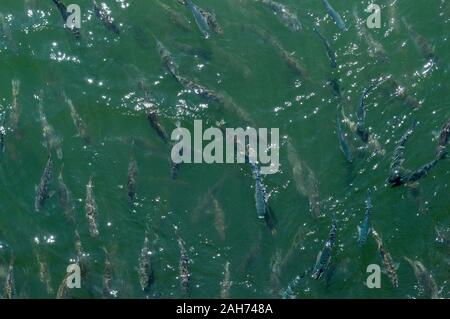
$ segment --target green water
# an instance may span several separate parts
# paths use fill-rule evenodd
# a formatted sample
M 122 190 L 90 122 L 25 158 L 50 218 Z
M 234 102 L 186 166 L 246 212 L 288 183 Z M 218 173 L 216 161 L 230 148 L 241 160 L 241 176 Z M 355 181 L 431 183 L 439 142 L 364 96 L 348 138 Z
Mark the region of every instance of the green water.
M 82 9 L 81 37 L 78 41 L 64 25 L 52 1 L 1 0 L 0 9 L 10 33 L 0 32 L 0 103 L 6 115 L 5 149 L 0 166 L 0 290 L 2 295 L 11 259 L 16 293 L 18 298 L 54 298 L 68 266 L 76 258 L 74 230 L 78 230 L 88 267 L 79 289 L 70 290 L 69 297 L 101 298 L 106 247 L 113 267 L 111 287 L 119 298 L 182 298 L 179 274 L 180 253 L 174 225 L 184 241 L 190 261 L 190 298 L 219 298 L 226 262 L 230 262 L 231 298 L 278 298 L 296 276 L 307 274 L 292 290 L 298 298 L 415 298 L 430 297 L 422 293 L 415 274 L 403 257 L 421 261 L 432 275 L 442 297 L 449 298 L 449 243 L 437 238 L 436 228 L 447 234 L 450 226 L 449 159 L 440 161 L 418 185 L 415 197 L 408 187 L 391 188 L 385 184 L 395 144 L 415 119 L 420 123 L 406 146 L 406 167 L 414 169 L 435 157 L 436 135 L 450 116 L 448 28 L 450 24 L 450 2 L 445 0 L 395 1 L 394 11 L 385 6 L 393 1 L 380 1 L 383 27 L 366 31 L 383 46 L 389 59 L 381 61 L 369 55 L 367 42 L 356 31 L 353 9 L 363 18 L 369 1 L 330 1 L 344 19 L 350 30 L 341 33 L 319 0 L 282 1 L 303 23 L 303 31 L 291 32 L 266 6 L 250 0 L 196 0 L 197 5 L 214 12 L 225 33 L 204 40 L 189 11 L 174 0 L 161 0 L 188 22 L 186 31 L 169 18 L 167 11 L 153 1 L 106 0 L 122 34 L 111 33 L 92 12 L 91 1 L 75 1 Z M 182 126 L 192 129 L 194 119 L 203 119 L 205 127 L 223 119 L 229 128 L 243 125 L 236 115 L 188 91 L 169 75 L 159 56 L 152 33 L 169 49 L 182 74 L 218 92 L 225 93 L 249 114 L 258 127 L 280 128 L 280 173 L 262 177 L 269 195 L 268 202 L 278 221 L 275 235 L 257 218 L 254 200 L 254 183 L 249 165 L 229 164 L 183 164 L 175 181 L 170 176 L 169 147 L 160 140 L 142 112 L 135 108 L 144 98 L 138 82 L 146 82 L 158 105 L 161 120 L 170 134 L 178 119 Z M 339 80 L 345 112 L 355 121 L 360 94 L 370 81 L 389 75 L 404 86 L 409 94 L 423 103 L 415 111 L 381 85 L 367 97 L 367 125 L 386 153 L 373 155 L 343 123 L 354 159 L 349 165 L 340 150 L 336 133 L 336 107 L 339 101 L 326 82 L 333 77 Z M 56 194 L 49 198 L 40 212 L 34 212 L 35 186 L 39 183 L 48 155 L 44 142 L 36 98 L 42 89 L 45 115 L 62 141 L 63 160 L 54 157 L 54 176 L 51 190 L 55 190 L 61 168 L 75 208 L 75 225 L 66 220 Z M 370 289 L 365 286 L 368 264 L 383 264 L 372 236 L 363 248 L 358 247 L 356 227 L 363 221 L 367 188 L 372 188 L 373 224 L 394 262 L 398 262 L 399 288 L 394 288 L 386 274 L 381 275 L 381 289 Z M 301 160 L 308 165 L 317 178 L 322 216 L 315 219 L 309 211 L 308 198 L 298 193 L 287 153 L 288 137 Z M 311 271 L 329 233 L 333 212 L 337 219 L 337 239 L 328 273 L 320 280 L 311 279 Z M 146 294 L 140 288 L 137 269 L 146 231 L 151 247 L 155 281 Z M 241 25 L 251 25 L 265 30 L 306 68 L 307 78 L 294 74 L 272 45 Z M 91 176 L 98 210 L 97 220 L 100 236 L 91 239 L 85 212 L 86 186 Z M 426 61 L 403 23 L 402 17 L 434 47 L 438 62 L 424 73 Z M 63 90 L 71 100 L 87 127 L 92 143 L 87 146 L 77 134 L 62 94 Z M 20 79 L 20 115 L 18 127 L 14 132 L 9 127 L 12 106 L 11 79 Z M 130 207 L 126 192 L 128 163 L 133 156 L 138 166 L 135 206 Z M 316 21 L 336 52 L 338 68 L 332 71 L 323 43 L 311 27 Z M 40 278 L 39 260 L 48 267 L 50 293 Z M 224 237 L 216 216 L 219 205 L 223 212 Z M 389 29 L 390 14 L 396 22 L 394 30 Z

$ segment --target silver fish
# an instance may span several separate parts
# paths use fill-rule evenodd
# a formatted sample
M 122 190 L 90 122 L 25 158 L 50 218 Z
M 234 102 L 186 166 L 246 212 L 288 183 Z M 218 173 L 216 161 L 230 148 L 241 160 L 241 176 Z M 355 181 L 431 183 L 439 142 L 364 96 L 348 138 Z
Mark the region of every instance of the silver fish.
M 422 289 L 425 296 L 432 299 L 439 299 L 439 292 L 438 287 L 432 275 L 420 261 L 416 260 L 412 260 L 406 257 L 403 258 L 410 264 L 413 269 L 415 275 Z
M 12 299 L 16 298 L 15 282 L 14 275 L 14 257 L 11 257 L 11 260 L 9 265 L 4 289 L 4 293 L 5 299 Z
M 42 253 L 39 248 L 38 246 L 36 249 L 36 258 L 38 263 L 39 269 L 39 279 L 43 285 L 45 285 L 48 295 L 52 295 L 54 292 L 53 288 L 51 284 L 51 277 L 47 262 L 44 255 Z
M 63 179 L 62 171 L 61 167 L 60 173 L 58 177 L 58 193 L 59 201 L 60 205 L 63 210 L 65 215 L 69 222 L 75 223 L 74 214 L 73 209 L 74 211 L 74 208 L 71 202 L 70 194 L 68 189 Z
M 132 158 L 129 163 L 128 169 L 127 182 L 127 191 L 129 203 L 132 204 L 134 203 L 136 196 L 136 186 L 137 166 L 137 162 Z
M 91 139 L 88 133 L 87 128 L 85 123 L 78 113 L 70 99 L 66 97 L 65 99 L 70 109 L 70 112 L 73 123 L 77 130 L 79 136 L 84 140 L 86 144 L 90 144 L 91 143 Z
M 221 240 L 225 240 L 225 214 L 222 207 L 221 206 L 216 197 L 213 196 L 212 199 L 213 211 L 214 209 L 215 223 L 214 221 L 215 228 L 218 233 Z
M 317 218 L 321 216 L 320 198 L 319 191 L 319 183 L 314 173 L 307 163 L 301 160 L 298 155 L 294 147 L 289 140 L 287 146 L 288 156 L 288 160 L 292 168 L 293 174 L 293 178 L 295 182 L 298 193 L 308 198 L 311 212 L 313 216 Z
M 181 28 L 186 31 L 191 31 L 191 28 L 188 20 L 182 15 L 178 12 L 171 8 L 167 5 L 163 3 L 158 0 L 154 2 L 159 6 L 166 12 L 169 17 L 171 21 Z
M 97 207 L 94 196 L 93 192 L 93 188 L 92 177 L 90 177 L 89 181 L 86 187 L 86 193 L 85 208 L 86 216 L 88 220 L 89 228 L 89 232 L 91 236 L 92 237 L 96 237 L 100 234 L 99 233 L 98 227 L 96 221 L 97 211 Z
M 18 101 L 19 92 L 20 88 L 20 80 L 14 79 L 12 81 L 12 102 L 11 107 L 10 124 L 11 130 L 16 131 L 18 127 L 19 119 L 21 110 L 20 109 L 20 105 Z
M 391 256 L 384 246 L 382 240 L 380 236 L 372 226 L 372 233 L 376 241 L 380 255 L 381 258 L 385 269 L 392 283 L 392 285 L 396 288 L 398 288 L 399 281 L 398 280 L 398 276 L 396 270 L 398 267 L 393 261 Z
M 302 30 L 302 25 L 296 15 L 291 12 L 290 11 L 286 6 L 280 3 L 276 2 L 272 0 L 260 0 L 260 1 L 271 9 L 280 19 L 283 24 L 292 31 L 295 32 Z
M 118 26 L 115 22 L 111 15 L 111 11 L 105 3 L 101 3 L 100 5 L 97 4 L 95 0 L 93 0 L 94 13 L 101 21 L 105 26 L 107 29 L 116 34 L 120 34 L 120 30 Z
M 208 22 L 206 17 L 202 14 L 201 9 L 190 0 L 184 0 L 185 4 L 187 7 L 192 13 L 199 29 L 205 38 L 209 38 L 210 33 L 209 35 L 210 30 Z
M 447 154 L 446 146 L 450 140 L 450 118 L 449 120 L 446 124 L 445 123 L 441 129 L 438 140 L 437 157 L 438 158 L 444 158 Z
M 104 298 L 108 298 L 112 296 L 115 296 L 116 292 L 112 289 L 111 284 L 113 275 L 113 271 L 112 264 L 110 258 L 109 253 L 105 247 L 103 247 L 103 249 L 105 256 L 104 268 L 102 280 L 103 284 L 103 296 Z
M 415 43 L 417 48 L 418 48 L 425 59 L 437 62 L 437 57 L 435 54 L 435 50 L 433 46 L 425 39 L 425 37 L 417 33 L 414 29 L 411 24 L 408 23 L 404 17 L 403 16 L 402 21 L 403 23 L 407 29 Z
M 40 210 L 43 206 L 45 202 L 49 197 L 49 188 L 52 181 L 53 175 L 53 162 L 50 153 L 49 156 L 38 186 L 36 189 L 35 204 L 34 203 L 35 211 L 37 212 L 41 211 Z
M 144 240 L 144 243 L 139 256 L 138 263 L 138 272 L 139 282 L 141 287 L 144 292 L 148 292 L 149 289 L 154 279 L 153 274 L 153 269 L 151 261 L 151 254 L 149 242 L 146 232 Z
M 343 107 L 340 105 L 338 105 L 336 114 L 336 118 L 337 132 L 339 144 L 341 150 L 345 157 L 347 161 L 347 162 L 352 163 L 353 161 L 353 157 L 350 150 L 350 147 L 345 137 L 345 135 L 342 129 L 341 125 L 340 110 Z
M 184 295 L 185 294 L 189 294 L 189 284 L 191 273 L 190 275 L 189 265 L 190 261 L 185 248 L 185 244 L 183 240 L 182 240 L 179 236 L 177 240 L 180 252 L 180 262 L 179 266 L 180 278 L 181 289 Z
M 232 282 L 230 278 L 230 263 L 228 260 L 225 264 L 224 271 L 224 277 L 222 282 L 221 283 L 221 289 L 220 298 L 223 299 L 229 299 L 230 297 L 230 289 L 232 285 Z
M 59 138 L 56 134 L 53 127 L 50 125 L 44 112 L 43 105 L 42 96 L 42 92 L 41 94 L 41 98 L 40 96 L 38 106 L 41 125 L 42 126 L 43 136 L 46 141 L 47 147 L 50 150 L 55 150 L 57 155 L 58 159 L 62 159 L 63 155 L 62 153 L 61 142 Z

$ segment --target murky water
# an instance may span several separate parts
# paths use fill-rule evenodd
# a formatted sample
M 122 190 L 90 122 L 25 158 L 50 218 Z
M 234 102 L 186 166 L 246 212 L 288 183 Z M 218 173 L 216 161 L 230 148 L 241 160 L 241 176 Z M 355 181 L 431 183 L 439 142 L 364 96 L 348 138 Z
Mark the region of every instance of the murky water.
M 14 275 L 15 298 L 54 298 L 65 276 L 67 266 L 82 258 L 81 288 L 68 291 L 68 297 L 172 298 L 177 297 L 220 298 L 226 266 L 229 262 L 230 298 L 279 298 L 283 296 L 303 298 L 413 298 L 430 297 L 404 257 L 420 261 L 432 276 L 440 297 L 449 297 L 449 160 L 443 159 L 415 185 L 392 188 L 386 184 L 396 143 L 416 119 L 418 125 L 407 142 L 405 167 L 415 169 L 435 158 L 439 132 L 450 116 L 448 30 L 450 23 L 450 1 L 380 0 L 382 28 L 369 30 L 363 23 L 370 14 L 364 11 L 370 1 L 328 0 L 342 17 L 349 31 L 341 31 L 319 1 L 279 0 L 300 20 L 303 30 L 291 31 L 267 4 L 248 0 L 196 0 L 197 5 L 214 13 L 224 33 L 203 38 L 189 9 L 174 0 L 145 1 L 105 0 L 121 33 L 113 33 L 95 14 L 91 1 L 71 1 L 80 5 L 82 17 L 79 39 L 66 27 L 53 1 L 2 0 L 0 7 L 0 103 L 6 131 L 0 169 L 0 293 Z M 237 113 L 184 88 L 160 61 L 155 37 L 169 50 L 182 75 L 234 101 L 250 118 L 255 127 L 280 128 L 280 173 L 262 176 L 270 207 L 278 220 L 273 232 L 256 215 L 254 181 L 249 164 L 181 164 L 176 180 L 171 177 L 170 148 L 149 124 L 145 110 L 145 91 L 151 94 L 161 122 L 170 136 L 177 123 L 193 131 L 193 119 L 202 119 L 206 128 L 224 119 L 226 127 L 235 128 L 245 124 Z M 372 189 L 372 224 L 396 265 L 399 285 L 396 289 L 386 274 L 381 274 L 381 289 L 365 287 L 368 264 L 384 265 L 372 235 L 362 248 L 357 243 L 357 226 L 363 222 L 368 188 Z M 39 110 L 39 103 L 61 146 L 62 159 L 52 150 L 53 163 L 49 194 L 38 213 L 34 210 L 36 193 L 48 156 Z M 337 228 L 335 243 L 330 262 L 321 280 L 311 278 L 317 255 L 323 249 L 335 215 Z M 360 96 L 374 82 L 376 87 L 366 96 L 366 123 L 371 141 L 367 147 L 347 123 L 356 122 Z M 149 289 L 142 291 L 138 269 L 145 237 L 148 241 L 154 279 Z M 340 123 L 354 161 L 349 164 L 339 148 L 335 111 L 339 104 L 350 121 Z M 87 186 L 91 177 L 99 236 L 92 237 L 86 212 Z M 180 272 L 180 238 L 184 244 L 190 273 L 188 293 L 182 292 Z M 136 195 L 130 204 L 127 177 L 131 161 L 136 161 Z M 85 127 L 84 136 L 79 136 L 66 99 L 70 99 Z M 66 212 L 60 201 L 58 178 L 61 172 L 69 193 Z M 315 25 L 336 55 L 337 68 L 332 67 L 323 41 L 314 30 Z M 12 80 L 21 82 L 16 100 L 12 91 Z M 433 64 L 426 51 L 433 48 Z M 306 179 L 294 166 L 308 172 Z

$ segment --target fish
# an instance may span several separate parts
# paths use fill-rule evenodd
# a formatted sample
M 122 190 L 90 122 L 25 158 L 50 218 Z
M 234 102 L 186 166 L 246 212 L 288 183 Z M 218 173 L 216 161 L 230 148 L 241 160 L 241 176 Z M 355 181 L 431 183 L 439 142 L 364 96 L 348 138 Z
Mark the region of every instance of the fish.
M 65 27 L 66 26 L 67 21 L 71 14 L 71 13 L 68 12 L 67 7 L 62 1 L 63 0 L 52 0 L 56 6 L 61 15 L 64 22 Z M 73 28 L 70 28 L 75 37 L 78 38 L 80 37 L 80 29 L 75 26 L 71 27 Z
M 282 299 L 296 299 L 297 295 L 294 291 L 296 288 L 300 283 L 303 277 L 298 275 L 288 284 L 288 285 L 286 289 L 282 291 L 281 296 Z
M 213 30 L 214 33 L 219 34 L 223 34 L 223 30 L 221 26 L 219 24 L 214 13 L 212 13 L 203 9 L 200 9 L 200 11 L 204 18 L 205 18 L 208 25 L 211 30 Z
M 16 298 L 15 282 L 14 275 L 14 257 L 11 257 L 10 263 L 8 269 L 6 277 L 4 291 L 4 295 L 5 299 L 12 299 Z
M 154 2 L 163 9 L 167 14 L 172 22 L 174 23 L 182 29 L 186 31 L 191 31 L 191 28 L 188 20 L 178 12 L 174 10 L 164 3 L 163 3 L 158 0 Z
M 277 249 L 271 259 L 270 272 L 270 281 L 271 289 L 275 294 L 278 298 L 278 294 L 281 289 L 281 273 L 282 271 L 281 266 L 282 261 L 281 250 Z
M 71 202 L 70 195 L 69 191 L 63 179 L 62 170 L 62 166 L 58 177 L 58 187 L 57 191 L 60 205 L 63 210 L 65 215 L 69 222 L 73 223 L 74 224 L 75 223 L 74 212 L 74 208 Z
M 39 99 L 38 108 L 43 134 L 45 140 L 47 145 L 47 149 L 56 151 L 57 157 L 61 160 L 63 156 L 61 145 L 61 140 L 56 134 L 53 127 L 50 125 L 44 112 L 42 98 L 42 92 Z
M 357 227 L 358 231 L 358 242 L 359 246 L 363 246 L 366 242 L 369 234 L 370 234 L 371 230 L 371 220 L 372 208 L 371 193 L 370 188 L 367 193 L 366 205 L 366 209 L 364 219 L 361 225 Z
M 78 113 L 70 99 L 66 97 L 65 99 L 70 109 L 70 112 L 73 123 L 77 130 L 79 136 L 83 139 L 86 144 L 90 144 L 91 143 L 91 139 L 88 133 L 87 127 L 85 123 Z
M 97 207 L 94 196 L 93 191 L 93 187 L 92 176 L 91 176 L 87 185 L 86 186 L 86 194 L 85 207 L 85 211 L 89 226 L 89 232 L 92 238 L 93 237 L 97 237 L 99 234 L 98 225 L 97 227 L 96 217 L 98 213 L 97 211 Z
M 43 206 L 45 202 L 49 197 L 49 190 L 53 177 L 53 163 L 52 158 L 50 152 L 48 158 L 48 159 L 46 164 L 38 186 L 36 188 L 36 193 L 34 207 L 36 212 L 39 212 Z
M 348 29 L 344 21 L 339 13 L 331 6 L 327 0 L 322 0 L 323 3 L 329 15 L 335 22 L 338 27 L 341 31 L 348 31 Z
M 216 197 L 217 192 L 223 187 L 224 182 L 229 176 L 228 174 L 224 174 L 210 187 L 208 189 L 205 195 L 199 198 L 197 202 L 196 206 L 193 211 L 192 218 L 193 222 L 195 223 L 198 221 L 200 213 L 202 213 L 206 210 L 207 210 L 209 205 L 211 205 L 211 204 Z
M 255 198 L 256 210 L 258 218 L 263 219 L 264 219 L 268 211 L 267 198 L 264 185 L 262 183 L 259 167 L 255 164 L 254 163 L 250 163 L 252 169 L 252 173 L 255 181 Z
M 446 146 L 450 140 L 450 118 L 447 123 L 443 125 L 440 132 L 438 140 L 437 154 L 437 158 L 444 158 L 447 154 Z
M 439 299 L 439 290 L 437 285 L 432 275 L 420 261 L 416 260 L 412 260 L 407 257 L 403 257 L 411 266 L 417 279 L 419 284 L 423 291 L 424 295 L 428 298 L 435 299 Z
M 212 199 L 213 211 L 214 209 L 215 223 L 214 221 L 215 228 L 219 236 L 222 241 L 225 240 L 225 214 L 219 202 L 215 196 L 213 196 Z
M 115 296 L 117 292 L 112 289 L 111 286 L 112 279 L 113 275 L 113 270 L 112 265 L 109 254 L 105 246 L 103 249 L 105 256 L 104 268 L 102 280 L 103 286 L 103 296 L 104 298 L 108 298 L 111 296 Z
M 353 9 L 353 14 L 356 21 L 356 25 L 358 36 L 364 40 L 368 47 L 368 53 L 370 57 L 383 61 L 388 62 L 389 58 L 386 51 L 381 43 L 375 40 L 372 35 L 366 27 L 365 24 L 365 20 L 361 19 L 358 14 L 357 8 L 355 6 Z
M 424 58 L 429 61 L 437 62 L 438 58 L 435 54 L 435 50 L 433 46 L 421 35 L 417 33 L 414 29 L 411 24 L 410 25 L 404 17 L 403 16 L 402 21 L 408 31 L 410 35 L 414 41 L 416 46 L 420 51 Z
M 136 185 L 137 167 L 137 163 L 135 159 L 131 157 L 131 159 L 128 166 L 127 185 L 127 191 L 128 199 L 130 204 L 133 204 L 136 198 Z
M 411 127 L 404 134 L 398 142 L 393 154 L 391 161 L 390 168 L 390 174 L 388 179 L 388 183 L 393 187 L 402 185 L 406 182 L 404 177 L 405 173 L 405 169 L 403 168 L 403 164 L 405 160 L 405 145 L 407 141 L 414 131 L 417 124 L 415 120 Z
M 189 289 L 190 289 L 189 285 L 191 274 L 190 275 L 189 265 L 190 261 L 185 248 L 185 244 L 183 240 L 179 237 L 178 236 L 177 240 L 180 252 L 180 261 L 179 265 L 180 279 L 181 291 L 182 289 L 183 294 L 187 295 L 189 293 Z
M 340 110 L 343 107 L 339 104 L 337 108 L 336 122 L 337 126 L 337 132 L 339 143 L 340 148 L 346 159 L 348 163 L 352 163 L 353 162 L 353 158 L 350 149 L 349 145 L 346 140 L 345 135 L 341 127 Z
M 291 141 L 288 141 L 287 147 L 288 153 L 288 160 L 292 168 L 293 176 L 296 186 L 298 193 L 308 198 L 310 209 L 310 211 L 315 218 L 321 217 L 320 197 L 319 190 L 319 183 L 314 173 L 307 163 L 301 160 L 298 155 Z
M 210 28 L 206 17 L 202 14 L 202 10 L 190 0 L 184 0 L 186 7 L 190 10 L 194 17 L 196 23 L 200 31 L 205 38 L 209 38 L 210 34 Z
M 382 240 L 380 236 L 374 228 L 372 226 L 372 233 L 376 241 L 379 253 L 386 272 L 392 284 L 395 288 L 398 288 L 399 284 L 398 276 L 396 271 L 398 267 L 398 265 L 394 263 L 394 262 L 391 256 L 384 246 Z
M 283 24 L 284 25 L 292 31 L 295 32 L 302 30 L 302 25 L 296 15 L 291 12 L 290 11 L 286 6 L 280 3 L 276 2 L 272 0 L 260 0 L 260 2 L 269 7 L 279 18 Z
M 232 281 L 230 279 L 230 262 L 228 261 L 226 261 L 224 268 L 224 277 L 221 283 L 221 287 L 220 296 L 221 299 L 229 299 L 230 297 L 230 289 L 232 285 Z
M 337 226 L 335 217 L 334 215 L 330 231 L 328 237 L 327 241 L 326 241 L 323 249 L 319 253 L 317 257 L 316 263 L 313 270 L 312 278 L 317 280 L 321 278 L 328 269 L 331 261 L 332 253 L 335 244 L 336 238 Z
M 153 282 L 154 278 L 153 269 L 151 261 L 151 253 L 150 249 L 149 240 L 146 232 L 145 234 L 143 247 L 142 248 L 138 260 L 138 273 L 139 283 L 143 292 L 148 292 Z
M 53 288 L 51 284 L 51 276 L 50 271 L 49 271 L 47 262 L 43 254 L 39 250 L 37 247 L 36 258 L 38 263 L 39 269 L 39 279 L 43 285 L 45 285 L 47 293 L 51 296 L 54 292 Z
M 65 299 L 68 297 L 68 293 L 69 289 L 67 284 L 67 280 L 71 274 L 70 272 L 68 273 L 66 273 L 61 282 L 58 288 L 56 296 L 56 299 Z
M 374 88 L 374 84 L 372 84 L 367 88 L 365 88 L 360 98 L 357 115 L 357 127 L 356 132 L 357 134 L 361 139 L 364 143 L 367 143 L 369 139 L 369 133 L 365 126 L 366 119 L 366 115 L 365 100 L 370 92 Z
M 438 157 L 427 163 L 423 165 L 415 171 L 412 171 L 403 167 L 403 163 L 405 159 L 405 145 L 407 140 L 412 133 L 416 125 L 416 122 L 414 122 L 413 127 L 407 131 L 397 144 L 397 146 L 394 152 L 391 162 L 390 170 L 390 174 L 387 181 L 391 187 L 395 187 L 400 186 L 405 184 L 409 185 L 416 182 L 422 178 L 428 175 L 431 170 L 442 158 Z
M 120 30 L 118 25 L 115 22 L 111 15 L 111 11 L 106 4 L 102 2 L 99 6 L 95 0 L 93 0 L 93 6 L 95 15 L 98 17 L 108 30 L 118 35 L 120 34 Z
M 322 41 L 325 47 L 327 53 L 328 59 L 329 57 L 331 67 L 335 69 L 336 67 L 337 69 L 337 59 L 336 52 L 332 49 L 331 45 L 326 37 L 315 27 L 313 27 L 313 29 L 318 35 Z
M 306 68 L 293 56 L 293 54 L 288 52 L 277 39 L 270 34 L 265 30 L 261 28 L 251 25 L 242 25 L 242 27 L 251 31 L 256 34 L 260 37 L 265 41 L 266 41 L 274 47 L 282 59 L 289 67 L 294 73 L 306 79 L 308 79 Z
M 231 98 L 224 95 L 216 92 L 207 88 L 184 76 L 179 73 L 178 67 L 174 61 L 171 54 L 168 50 L 160 41 L 155 38 L 157 42 L 158 51 L 160 55 L 162 61 L 165 66 L 171 75 L 186 89 L 193 92 L 201 97 L 213 102 L 217 103 L 227 109 L 232 111 L 240 117 L 245 123 L 250 125 L 254 128 L 253 122 L 249 114 L 235 103 Z
M 19 121 L 21 109 L 20 110 L 20 105 L 18 101 L 18 99 L 20 88 L 20 80 L 16 79 L 12 79 L 12 100 L 11 109 L 10 122 L 10 126 L 11 130 L 16 131 L 18 128 Z
M 393 92 L 393 96 L 397 99 L 403 102 L 407 105 L 413 109 L 417 109 L 421 107 L 421 102 L 417 100 L 417 98 L 408 94 L 406 88 L 396 81 L 396 80 L 389 76 L 386 81 L 392 90 Z
M 161 60 L 168 71 L 178 82 L 179 80 L 179 72 L 178 67 L 173 58 L 171 53 L 170 52 L 159 40 L 155 38 L 159 55 L 160 55 Z
M 6 116 L 4 111 L 0 113 L 0 159 L 2 158 L 4 153 L 5 153 L 5 139 L 6 133 L 5 122 L 5 118 Z

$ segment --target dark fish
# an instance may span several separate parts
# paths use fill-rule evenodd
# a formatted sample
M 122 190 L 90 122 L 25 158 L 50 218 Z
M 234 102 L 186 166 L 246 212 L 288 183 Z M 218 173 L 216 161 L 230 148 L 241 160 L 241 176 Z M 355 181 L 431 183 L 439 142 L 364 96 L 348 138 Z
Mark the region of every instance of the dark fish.
M 93 3 L 94 11 L 96 15 L 102 22 L 106 27 L 109 30 L 114 33 L 118 35 L 120 34 L 119 26 L 115 23 L 114 18 L 111 17 L 111 12 L 107 5 L 105 3 L 101 3 L 100 5 L 97 4 L 95 0 L 93 0 Z
M 44 256 L 41 251 L 37 247 L 36 257 L 39 268 L 39 279 L 43 285 L 45 285 L 48 295 L 52 295 L 54 292 L 53 288 L 51 284 L 51 277 L 50 272 L 48 268 L 48 264 Z
M 332 49 L 331 45 L 328 40 L 316 27 L 313 27 L 314 30 L 318 35 L 322 41 L 326 49 L 327 55 L 330 61 L 331 67 L 333 68 L 337 68 L 337 59 L 335 51 Z
M 428 175 L 431 170 L 442 158 L 435 158 L 430 162 L 425 164 L 418 169 L 414 171 L 404 169 L 402 165 L 405 159 L 405 144 L 409 136 L 411 135 L 416 124 L 414 123 L 413 127 L 405 133 L 405 134 L 398 143 L 393 155 L 390 168 L 390 175 L 388 179 L 388 182 L 392 188 L 393 187 L 400 186 L 406 184 L 411 184 L 415 182 Z
M 323 3 L 327 11 L 330 16 L 335 22 L 338 27 L 341 31 L 346 31 L 348 30 L 344 21 L 338 12 L 331 6 L 327 0 L 322 0 Z
M 127 191 L 129 203 L 132 204 L 134 203 L 136 196 L 136 184 L 137 168 L 137 164 L 134 158 L 132 158 L 129 163 L 128 169 L 127 182 Z
M 372 233 L 377 243 L 378 248 L 380 255 L 381 258 L 386 271 L 392 283 L 395 288 L 398 288 L 398 276 L 396 270 L 399 267 L 393 261 L 391 256 L 387 250 L 385 248 L 382 242 L 382 240 L 379 234 L 372 227 Z
M 57 8 L 60 13 L 65 24 L 66 26 L 67 20 L 69 18 L 70 14 L 67 9 L 67 6 L 61 1 L 63 0 L 52 0 L 55 4 Z M 80 35 L 80 29 L 75 27 L 72 27 L 71 30 L 72 32 L 75 36 L 77 39 Z
M 58 288 L 56 296 L 56 299 L 65 299 L 68 297 L 68 293 L 69 289 L 67 285 L 67 281 L 71 273 L 69 272 L 70 273 L 66 273 Z
M 53 162 L 51 157 L 51 153 L 49 156 L 38 186 L 36 189 L 36 194 L 34 207 L 36 212 L 39 212 L 40 210 L 43 206 L 45 202 L 49 197 L 49 188 L 52 181 L 53 175 Z
M 155 38 L 157 45 L 158 51 L 162 62 L 172 76 L 178 81 L 179 75 L 178 67 L 173 59 L 171 54 L 168 50 L 160 41 Z
M 99 234 L 99 232 L 96 220 L 97 212 L 97 207 L 94 196 L 93 192 L 93 188 L 92 177 L 90 177 L 89 181 L 86 187 L 85 213 L 88 220 L 89 228 L 89 232 L 92 238 L 93 237 L 97 237 Z
M 209 12 L 203 9 L 200 9 L 200 11 L 204 18 L 205 18 L 208 25 L 210 29 L 212 29 L 215 33 L 219 34 L 223 34 L 223 30 L 219 24 L 214 13 Z
M 297 276 L 290 282 L 289 283 L 286 289 L 282 291 L 281 295 L 282 299 L 296 299 L 297 295 L 294 291 L 296 288 L 300 283 L 304 276 L 305 275 L 301 276 Z
M 391 161 L 390 168 L 390 175 L 388 179 L 388 183 L 393 187 L 402 185 L 406 182 L 404 177 L 405 173 L 405 169 L 403 167 L 403 163 L 405 159 L 405 145 L 408 139 L 412 134 L 416 126 L 416 122 L 414 122 L 411 128 L 409 128 L 398 142 L 393 154 Z
M 186 251 L 184 242 L 179 236 L 178 239 L 177 239 L 180 251 L 180 262 L 179 266 L 181 290 L 186 296 L 189 292 L 189 284 L 191 273 L 190 275 L 189 266 L 189 262 L 190 264 L 189 258 Z
M 335 217 L 333 217 L 331 228 L 327 241 L 325 243 L 324 247 L 317 257 L 316 263 L 313 270 L 312 278 L 316 279 L 316 280 L 320 279 L 323 275 L 328 269 L 330 264 L 333 249 L 335 244 L 337 228 L 336 221 Z
M 337 128 L 337 132 L 340 148 L 346 159 L 349 163 L 353 163 L 353 158 L 351 153 L 350 148 L 345 138 L 344 132 L 342 130 L 341 124 L 340 111 L 342 107 L 341 105 L 338 105 L 337 110 L 336 120 Z
M 367 88 L 365 88 L 360 98 L 357 115 L 357 128 L 356 132 L 357 134 L 361 139 L 364 143 L 367 143 L 369 139 L 369 133 L 365 126 L 366 118 L 366 113 L 365 100 L 368 95 L 373 88 L 374 88 L 374 83 Z
M 370 222 L 372 212 L 371 193 L 370 189 L 369 188 L 367 195 L 366 205 L 366 209 L 364 219 L 361 226 L 358 226 L 358 245 L 363 246 L 366 242 L 372 226 L 371 225 L 371 220 Z
M 149 241 L 147 236 L 147 232 L 146 232 L 143 246 L 140 253 L 138 261 L 138 272 L 139 282 L 141 287 L 144 292 L 148 292 L 149 289 L 154 279 L 153 269 L 151 261 L 151 254 Z

